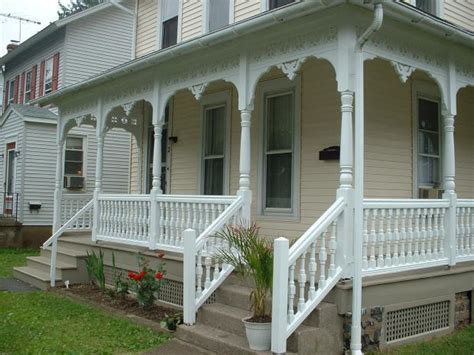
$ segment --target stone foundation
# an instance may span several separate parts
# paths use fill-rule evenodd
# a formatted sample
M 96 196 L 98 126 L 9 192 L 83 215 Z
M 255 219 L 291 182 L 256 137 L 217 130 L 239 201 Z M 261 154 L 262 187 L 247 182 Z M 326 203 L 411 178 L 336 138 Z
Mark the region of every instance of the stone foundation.
M 369 309 L 363 309 L 362 314 L 362 351 L 365 352 L 379 351 L 382 332 L 384 308 L 382 307 L 376 306 Z M 350 350 L 351 329 L 352 321 L 352 313 L 345 313 L 343 321 L 343 328 L 344 350 L 346 351 Z
M 52 226 L 22 226 L 21 230 L 22 244 L 23 247 L 34 248 L 39 248 L 52 234 Z
M 472 291 L 468 291 L 455 294 L 455 306 L 454 323 L 455 329 L 460 329 L 471 323 L 472 301 Z
M 5 218 L 1 217 L 0 220 L 0 248 L 19 248 L 23 246 L 23 241 L 21 233 L 21 224 L 10 218 Z

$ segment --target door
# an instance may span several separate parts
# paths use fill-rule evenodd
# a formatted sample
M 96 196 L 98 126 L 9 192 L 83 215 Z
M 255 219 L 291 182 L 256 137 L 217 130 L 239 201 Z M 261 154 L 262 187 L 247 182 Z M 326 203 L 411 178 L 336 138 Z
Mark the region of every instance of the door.
M 5 184 L 4 188 L 5 193 L 4 198 L 4 215 L 12 215 L 13 211 L 13 205 L 15 189 L 15 182 L 16 164 L 15 153 L 16 143 L 12 142 L 6 145 L 6 150 L 5 173 Z

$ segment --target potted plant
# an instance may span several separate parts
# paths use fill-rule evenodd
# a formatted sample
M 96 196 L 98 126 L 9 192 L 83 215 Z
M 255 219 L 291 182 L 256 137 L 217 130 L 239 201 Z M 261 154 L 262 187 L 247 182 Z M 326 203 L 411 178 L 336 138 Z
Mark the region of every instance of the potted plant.
M 267 299 L 272 289 L 273 265 L 273 250 L 271 241 L 265 239 L 259 236 L 259 228 L 254 224 L 250 226 L 226 226 L 223 231 L 218 233 L 217 237 L 222 239 L 230 248 L 221 248 L 218 254 L 221 262 L 231 265 L 240 276 L 251 281 L 251 287 L 250 300 L 252 315 L 243 319 L 250 348 L 258 351 L 269 350 L 271 343 L 271 316 L 267 307 Z

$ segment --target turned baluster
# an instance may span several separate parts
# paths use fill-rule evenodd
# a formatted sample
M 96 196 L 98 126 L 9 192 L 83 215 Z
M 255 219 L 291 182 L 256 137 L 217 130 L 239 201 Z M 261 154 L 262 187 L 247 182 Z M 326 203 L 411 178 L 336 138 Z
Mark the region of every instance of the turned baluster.
M 320 267 L 320 277 L 318 286 L 320 290 L 321 289 L 325 286 L 326 282 L 325 268 L 326 266 L 327 256 L 327 252 L 325 244 L 326 244 L 327 232 L 327 230 L 321 235 L 320 240 L 320 251 L 319 255 Z
M 316 294 L 316 274 L 317 270 L 316 253 L 316 241 L 314 241 L 311 245 L 309 264 L 310 285 L 309 286 L 309 297 L 312 301 L 313 300 Z
M 439 258 L 439 223 L 440 209 L 436 207 L 433 211 L 433 245 L 432 256 L 435 260 Z
M 431 260 L 433 257 L 432 253 L 433 247 L 433 231 L 432 226 L 433 210 L 434 209 L 430 208 L 427 211 L 427 233 L 426 254 L 426 260 Z
M 196 298 L 199 298 L 202 294 L 202 278 L 203 274 L 202 259 L 202 250 L 200 250 L 197 254 L 196 274 Z
M 306 276 L 305 265 L 305 261 L 306 251 L 305 253 L 304 251 L 300 257 L 299 277 L 298 278 L 299 288 L 299 292 L 298 311 L 300 312 L 304 310 L 305 302 L 305 292 Z
M 420 260 L 419 246 L 420 234 L 420 229 L 419 224 L 420 216 L 421 214 L 420 209 L 416 209 L 415 212 L 415 216 L 414 239 L 414 254 L 413 259 L 415 263 L 418 263 Z
M 393 240 L 393 252 L 392 265 L 396 266 L 399 265 L 399 252 L 400 240 L 399 223 L 400 211 L 399 209 L 395 209 L 394 219 Z
M 427 234 L 426 227 L 427 211 L 425 208 L 421 209 L 421 216 L 420 214 L 421 222 L 420 245 L 420 252 L 421 250 L 420 257 L 420 261 L 425 261 L 426 259 L 426 246 Z
M 376 209 L 372 209 L 371 229 L 370 238 L 371 239 L 370 254 L 369 263 L 370 269 L 375 269 L 377 265 L 376 264 L 376 244 L 377 238 L 376 229 L 377 211 Z
M 294 319 L 294 300 L 296 293 L 296 288 L 294 280 L 295 268 L 295 263 L 294 263 L 290 266 L 289 270 L 289 274 L 288 301 L 288 322 L 291 323 Z
M 367 270 L 369 265 L 368 260 L 368 256 L 369 236 L 368 225 L 369 209 L 364 209 L 363 226 L 364 233 L 363 238 L 362 259 L 362 268 L 363 270 Z
M 439 229 L 438 238 L 439 252 L 438 254 L 440 258 L 445 257 L 444 245 L 445 241 L 445 225 L 444 227 L 445 220 L 446 208 L 441 208 L 440 211 Z
M 392 225 L 391 227 L 393 214 L 393 209 L 388 209 L 388 210 L 386 234 L 386 239 L 385 244 L 386 247 L 384 265 L 385 267 L 389 267 L 392 265 L 391 254 L 391 245 L 393 237 L 392 234 Z
M 331 225 L 332 227 L 332 231 L 330 235 L 329 244 L 330 259 L 330 263 L 328 273 L 330 277 L 334 277 L 336 273 L 336 268 L 335 259 L 336 253 L 337 243 L 336 239 L 337 225 L 336 221 L 333 221 Z
M 385 240 L 384 225 L 385 211 L 384 209 L 380 209 L 379 227 L 378 234 L 378 243 L 379 241 L 378 250 L 377 263 L 377 267 L 384 267 L 384 238 Z

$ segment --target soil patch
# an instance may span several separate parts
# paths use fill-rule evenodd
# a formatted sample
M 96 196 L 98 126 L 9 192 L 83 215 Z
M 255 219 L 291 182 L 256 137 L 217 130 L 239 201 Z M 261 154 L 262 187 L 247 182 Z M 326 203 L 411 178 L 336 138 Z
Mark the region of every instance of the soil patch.
M 118 310 L 157 322 L 159 322 L 164 319 L 166 314 L 171 315 L 178 313 L 176 309 L 160 306 L 156 304 L 146 309 L 139 306 L 136 300 L 132 296 L 118 297 L 112 296 L 108 291 L 102 292 L 97 286 L 89 284 L 79 284 L 75 285 L 71 285 L 67 291 L 87 300 L 100 304 L 105 305 Z

